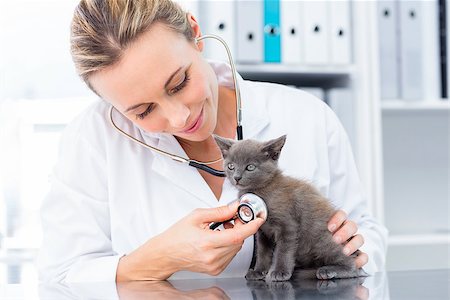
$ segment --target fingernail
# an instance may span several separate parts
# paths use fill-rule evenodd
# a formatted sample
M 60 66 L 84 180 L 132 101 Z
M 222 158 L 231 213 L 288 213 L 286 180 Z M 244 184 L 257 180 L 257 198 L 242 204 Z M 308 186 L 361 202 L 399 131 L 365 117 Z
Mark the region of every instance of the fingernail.
M 350 250 L 348 248 L 344 248 L 343 251 L 344 254 L 347 255 L 349 254 Z
M 333 239 L 335 242 L 339 244 L 341 241 L 341 237 L 339 236 L 334 236 Z
M 337 225 L 333 224 L 329 226 L 329 231 L 333 232 L 335 230 L 336 226 Z

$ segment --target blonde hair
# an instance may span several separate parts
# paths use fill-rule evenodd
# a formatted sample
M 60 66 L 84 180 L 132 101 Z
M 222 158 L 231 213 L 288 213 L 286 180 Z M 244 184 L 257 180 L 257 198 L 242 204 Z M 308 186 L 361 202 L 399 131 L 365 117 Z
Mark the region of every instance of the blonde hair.
M 71 26 L 71 55 L 78 73 L 91 89 L 93 89 L 89 82 L 89 76 L 96 72 L 114 64 L 119 61 L 123 51 L 155 22 L 161 22 L 169 28 L 182 35 L 189 41 L 194 40 L 193 32 L 187 17 L 187 13 L 176 3 L 170 0 L 81 0 L 75 10 Z

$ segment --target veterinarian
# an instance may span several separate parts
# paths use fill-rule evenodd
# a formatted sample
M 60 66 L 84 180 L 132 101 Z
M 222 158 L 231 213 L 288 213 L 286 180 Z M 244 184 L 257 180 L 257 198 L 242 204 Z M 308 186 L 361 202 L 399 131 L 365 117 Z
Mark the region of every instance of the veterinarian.
M 281 85 L 248 81 L 235 74 L 242 108 L 241 116 L 235 114 L 239 107 L 232 71 L 228 63 L 205 60 L 202 56 L 204 45 L 201 30 L 194 16 L 186 13 L 170 0 L 82 0 L 76 9 L 72 23 L 71 50 L 76 69 L 85 82 L 101 99 L 68 125 L 61 140 L 59 160 L 51 176 L 52 186 L 42 206 L 43 243 L 38 262 L 40 281 L 87 282 L 92 281 L 163 280 L 169 278 L 244 277 L 251 263 L 253 252 L 253 235 L 264 222 L 260 218 L 245 224 L 238 221 L 218 232 L 208 229 L 210 222 L 227 220 L 236 213 L 237 190 L 225 179 L 158 153 L 125 136 L 117 128 L 140 142 L 170 154 L 197 162 L 207 162 L 208 167 L 223 171 L 220 151 L 211 135 L 215 134 L 229 138 L 237 138 L 236 124 L 242 119 L 243 139 L 268 140 L 286 133 L 288 138 L 278 163 L 287 175 L 309 180 L 340 210 L 330 220 L 328 225 L 337 243 L 343 243 L 347 256 L 359 250 L 354 263 L 370 274 L 383 268 L 387 241 L 387 230 L 376 222 L 369 212 L 346 133 L 333 111 L 320 100 L 303 91 Z

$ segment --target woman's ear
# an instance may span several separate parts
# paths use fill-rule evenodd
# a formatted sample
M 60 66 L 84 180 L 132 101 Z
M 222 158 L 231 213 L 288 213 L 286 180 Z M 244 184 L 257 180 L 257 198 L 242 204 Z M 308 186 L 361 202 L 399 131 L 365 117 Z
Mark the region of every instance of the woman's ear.
M 197 37 L 198 38 L 202 36 L 200 27 L 197 20 L 196 19 L 191 13 L 187 13 L 187 17 L 189 22 L 191 26 L 194 37 L 194 42 L 196 47 L 201 51 L 203 51 L 204 45 L 203 41 L 197 41 Z

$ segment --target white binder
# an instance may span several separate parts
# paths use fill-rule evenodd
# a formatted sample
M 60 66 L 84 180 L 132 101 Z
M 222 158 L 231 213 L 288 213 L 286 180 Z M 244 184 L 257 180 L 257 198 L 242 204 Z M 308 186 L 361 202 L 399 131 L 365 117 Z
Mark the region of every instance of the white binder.
M 302 8 L 303 1 L 281 0 L 280 5 L 280 16 L 281 38 L 281 63 L 286 64 L 298 64 L 303 62 L 304 50 L 305 45 L 303 44 L 304 36 L 304 29 L 301 22 L 303 18 L 302 14 L 303 10 Z
M 246 1 L 237 0 L 236 5 L 236 20 L 237 24 L 236 29 L 236 61 L 240 63 L 262 63 L 263 61 L 264 48 L 263 35 L 263 0 L 244 0 Z
M 235 46 L 235 7 L 234 9 L 235 1 L 231 0 L 209 0 L 207 1 L 200 1 L 199 9 L 200 13 L 199 21 L 202 34 L 211 34 L 218 35 L 226 41 L 230 49 L 232 54 L 234 54 Z M 219 41 L 212 39 L 206 39 L 201 41 L 205 44 L 203 55 L 206 58 L 225 61 L 228 62 L 228 58 L 224 47 Z
M 340 1 L 329 1 L 329 16 L 330 24 L 329 29 L 330 43 L 330 62 L 333 64 L 351 64 L 351 47 L 350 42 L 351 42 L 350 11 L 350 0 L 342 0 Z
M 378 2 L 377 15 L 378 26 L 379 48 L 380 76 L 380 93 L 381 99 L 397 99 L 400 97 L 399 88 L 400 83 L 399 72 L 400 64 L 399 66 L 398 41 L 399 36 L 398 31 L 398 3 L 394 0 L 382 1 Z
M 305 64 L 325 64 L 329 63 L 329 56 L 328 51 L 329 47 L 328 20 L 328 3 L 325 1 L 305 1 L 303 4 L 304 10 L 303 21 L 303 25 L 305 29 L 305 37 L 304 41 L 305 49 Z
M 400 23 L 400 47 L 401 67 L 400 71 L 401 85 L 401 95 L 404 100 L 414 100 L 431 101 L 440 98 L 439 52 L 438 26 L 438 5 L 437 0 L 431 0 L 429 1 L 399 1 Z

